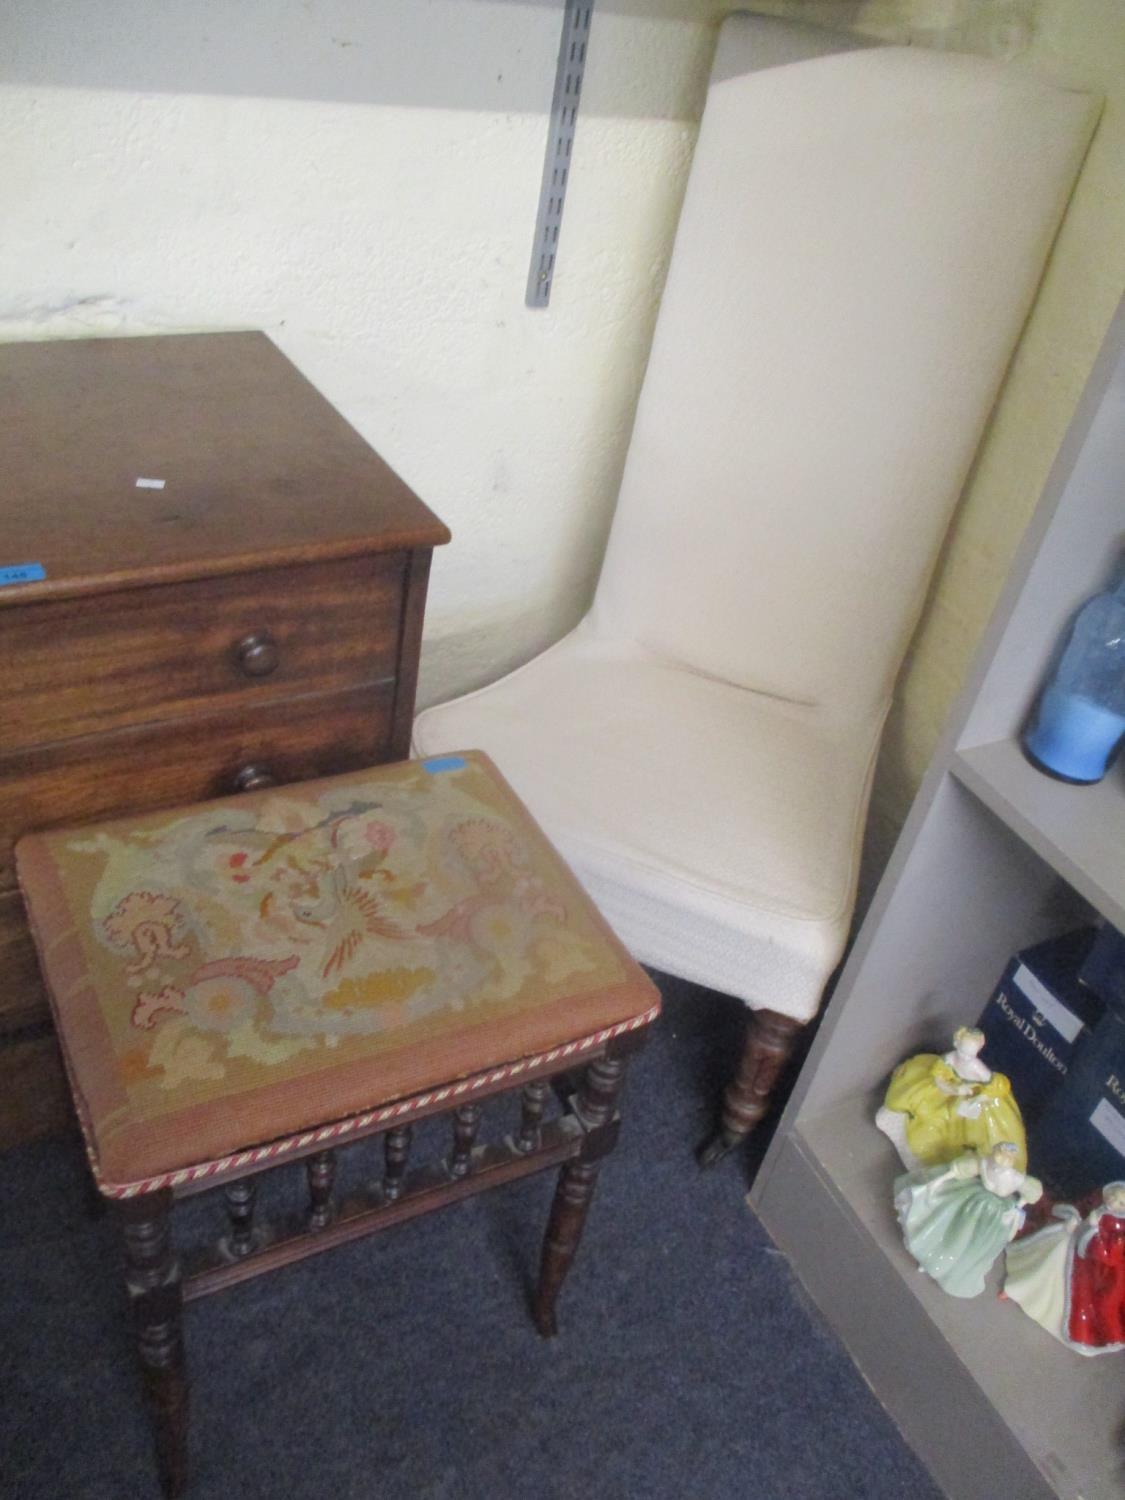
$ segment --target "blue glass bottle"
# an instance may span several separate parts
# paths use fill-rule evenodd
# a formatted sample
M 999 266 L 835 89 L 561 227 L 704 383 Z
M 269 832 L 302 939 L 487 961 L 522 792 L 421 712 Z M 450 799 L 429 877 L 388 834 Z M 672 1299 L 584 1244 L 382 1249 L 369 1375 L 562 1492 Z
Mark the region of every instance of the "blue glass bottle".
M 1033 720 L 1022 741 L 1025 752 L 1038 767 L 1061 779 L 1083 784 L 1102 780 L 1125 732 L 1125 577 L 1114 590 L 1095 596 L 1080 610 L 1055 674 L 1040 698 Z

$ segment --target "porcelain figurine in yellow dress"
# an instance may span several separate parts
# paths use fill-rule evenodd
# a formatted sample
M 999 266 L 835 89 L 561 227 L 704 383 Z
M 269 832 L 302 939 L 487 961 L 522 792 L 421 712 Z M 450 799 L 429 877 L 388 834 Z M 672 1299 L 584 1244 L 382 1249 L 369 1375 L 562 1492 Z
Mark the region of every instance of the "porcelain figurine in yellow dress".
M 951 1161 L 971 1149 L 987 1154 L 1001 1141 L 1015 1143 L 1015 1166 L 1022 1171 L 1027 1167 L 1026 1137 L 1021 1116 L 1007 1076 L 990 1070 L 979 1058 L 986 1038 L 978 1028 L 962 1027 L 954 1034 L 952 1049 L 943 1055 L 924 1053 L 909 1058 L 895 1069 L 875 1123 L 893 1142 L 904 1165 L 910 1170 Z

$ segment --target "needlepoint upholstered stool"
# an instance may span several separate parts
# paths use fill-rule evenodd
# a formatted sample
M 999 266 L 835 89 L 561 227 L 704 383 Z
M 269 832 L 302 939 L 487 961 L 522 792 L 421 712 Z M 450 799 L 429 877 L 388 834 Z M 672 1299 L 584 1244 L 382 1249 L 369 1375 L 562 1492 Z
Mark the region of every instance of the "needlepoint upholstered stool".
M 16 853 L 21 882 L 94 1175 L 122 1222 L 128 1288 L 165 1493 L 177 1494 L 185 1483 L 187 1387 L 181 1332 L 182 1302 L 546 1167 L 562 1166 L 546 1236 L 533 1314 L 540 1333 L 555 1332 L 555 1300 L 576 1248 L 601 1159 L 613 1145 L 624 1062 L 658 1012 L 658 997 L 488 759 L 469 751 L 102 824 L 24 837 Z M 181 1270 L 168 1223 L 173 1200 L 218 1185 L 226 1198 L 219 1242 Z M 309 1204 L 295 1224 L 255 1224 L 255 1173 L 304 1158 Z M 335 1201 L 335 1147 L 378 1133 L 384 1134 L 383 1162 L 366 1189 Z M 452 1144 L 441 1163 L 410 1170 L 411 1121 L 444 1111 L 452 1114 Z M 519 1090 L 502 1143 L 477 1145 L 482 1099 Z M 565 1105 L 554 1119 L 547 1108 L 553 1077 Z M 569 1092 L 560 1080 L 581 1062 L 586 1071 Z

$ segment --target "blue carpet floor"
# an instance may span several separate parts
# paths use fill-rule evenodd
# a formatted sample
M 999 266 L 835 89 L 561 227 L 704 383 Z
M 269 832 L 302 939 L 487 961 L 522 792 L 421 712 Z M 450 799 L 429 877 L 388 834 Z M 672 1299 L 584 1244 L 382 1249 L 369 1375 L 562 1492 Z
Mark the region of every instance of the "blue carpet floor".
M 745 1204 L 746 1163 L 731 1159 L 701 1175 L 691 1159 L 738 1033 L 739 1009 L 665 980 L 666 1010 L 648 1049 L 631 1066 L 621 1143 L 604 1170 L 580 1255 L 560 1303 L 561 1337 L 547 1344 L 534 1333 L 525 1303 L 553 1181 L 545 1174 L 191 1306 L 186 1319 L 193 1392 L 192 1500 L 499 1500 L 527 1496 L 531 1500 L 939 1500 L 939 1496 Z M 53 1141 L 0 1156 L 0 1491 L 10 1500 L 145 1500 L 158 1494 L 126 1329 L 111 1222 L 89 1216 L 82 1159 L 75 1144 Z M 219 1210 L 197 1199 L 187 1210 L 187 1234 L 207 1233 Z M 346 1153 L 342 1177 L 364 1173 L 374 1148 L 361 1145 Z M 273 1192 L 289 1191 L 283 1172 Z

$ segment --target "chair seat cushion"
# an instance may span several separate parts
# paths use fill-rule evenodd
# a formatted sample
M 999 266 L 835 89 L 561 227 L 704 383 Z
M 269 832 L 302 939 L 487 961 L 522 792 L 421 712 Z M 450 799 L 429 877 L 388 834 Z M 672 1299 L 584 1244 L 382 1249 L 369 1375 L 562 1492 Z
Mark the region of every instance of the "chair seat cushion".
M 424 754 L 466 743 L 480 744 L 498 760 L 624 942 L 641 961 L 803 1020 L 815 1014 L 823 986 L 843 950 L 854 893 L 867 796 L 881 721 L 842 725 L 816 709 L 758 694 L 661 660 L 630 644 L 603 637 L 587 622 L 544 655 L 488 688 L 421 714 L 415 724 L 415 745 Z
M 555 1047 L 652 1011 L 655 993 L 487 758 L 471 753 L 424 764 L 408 763 L 89 827 L 30 835 L 17 848 L 17 865 L 75 1096 L 97 1171 L 104 1182 L 131 1182 L 320 1125 Z

